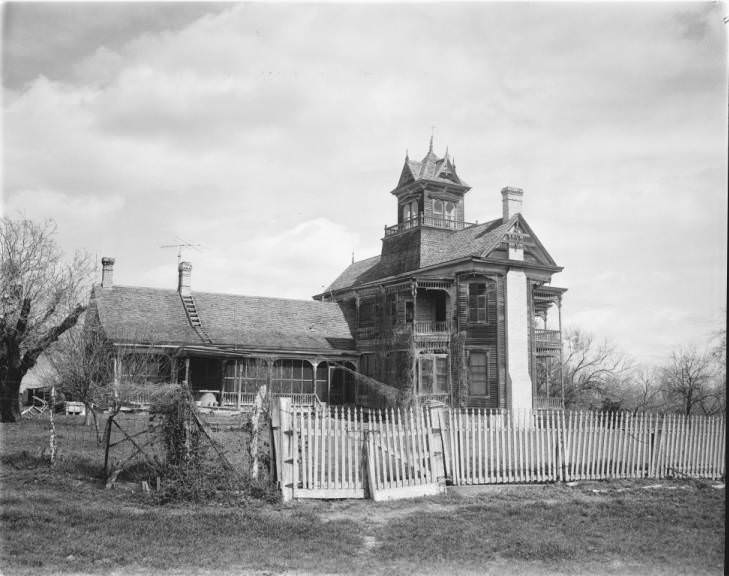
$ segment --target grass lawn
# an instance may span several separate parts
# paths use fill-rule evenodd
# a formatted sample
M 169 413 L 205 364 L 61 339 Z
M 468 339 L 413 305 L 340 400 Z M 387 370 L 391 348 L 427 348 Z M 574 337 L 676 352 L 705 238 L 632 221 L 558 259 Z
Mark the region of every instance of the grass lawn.
M 369 501 L 305 501 L 287 505 L 255 503 L 243 507 L 219 504 L 153 506 L 136 485 L 124 484 L 106 491 L 89 466 L 76 467 L 72 460 L 51 471 L 34 456 L 18 457 L 23 426 L 1 425 L 2 451 L 0 526 L 2 535 L 0 570 L 1 574 L 206 574 L 508 574 L 722 574 L 724 561 L 725 491 L 714 482 L 584 482 L 576 485 L 492 486 L 449 489 L 447 496 L 382 504 Z

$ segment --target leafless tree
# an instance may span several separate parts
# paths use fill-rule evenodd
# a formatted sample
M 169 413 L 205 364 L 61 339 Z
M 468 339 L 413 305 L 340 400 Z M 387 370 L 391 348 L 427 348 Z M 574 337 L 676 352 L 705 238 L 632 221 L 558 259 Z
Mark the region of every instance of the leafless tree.
M 52 369 L 50 376 L 53 380 L 53 385 L 68 398 L 84 403 L 86 410 L 86 424 L 90 424 L 90 418 L 95 415 L 95 407 L 109 405 L 109 398 L 113 397 L 114 363 L 115 350 L 98 327 L 83 327 L 78 325 L 65 333 L 53 347 L 46 353 Z
M 622 384 L 628 376 L 632 366 L 629 360 L 612 345 L 605 341 L 596 342 L 593 336 L 578 329 L 567 330 L 564 342 L 563 371 L 565 402 L 565 408 L 590 408 L 601 407 L 606 400 L 615 402 Z
M 626 379 L 623 393 L 624 403 L 624 407 L 631 410 L 635 413 L 644 412 L 660 411 L 664 409 L 665 405 L 665 396 L 661 384 L 660 372 L 654 368 L 638 367 L 632 373 L 630 378 Z
M 661 375 L 662 385 L 668 405 L 677 411 L 687 415 L 694 413 L 712 413 L 715 409 L 716 391 L 712 385 L 712 369 L 711 358 L 708 353 L 701 353 L 693 348 L 685 348 L 673 353 L 668 364 L 661 369 Z
M 54 239 L 55 225 L 51 220 L 40 224 L 27 219 L 14 220 L 3 217 L 0 221 L 0 421 L 14 423 L 20 416 L 18 397 L 21 381 L 27 372 L 35 365 L 39 355 L 58 339 L 60 335 L 75 325 L 84 310 L 91 269 L 88 257 L 77 253 L 70 262 L 66 262 Z

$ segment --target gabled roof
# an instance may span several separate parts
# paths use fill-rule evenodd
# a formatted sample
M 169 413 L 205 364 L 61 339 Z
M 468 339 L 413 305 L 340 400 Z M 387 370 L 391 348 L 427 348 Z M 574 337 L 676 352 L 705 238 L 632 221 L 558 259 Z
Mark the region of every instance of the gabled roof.
M 354 345 L 351 333 L 343 312 L 336 303 L 300 300 L 195 292 L 193 296 L 202 325 L 214 345 L 231 346 L 254 349 L 275 349 L 285 351 L 305 350 L 322 352 L 353 349 Z M 119 286 L 106 289 L 95 286 L 91 301 L 98 311 L 98 317 L 108 338 L 116 342 L 144 340 L 157 344 L 194 345 L 203 343 L 200 337 L 190 325 L 179 294 L 174 290 Z
M 526 222 L 521 214 L 517 214 L 505 222 L 500 218 L 450 233 L 437 243 L 431 242 L 426 243 L 420 254 L 420 268 L 443 264 L 469 257 L 487 258 L 493 251 L 501 246 L 505 239 L 505 236 L 517 222 L 531 238 L 547 265 L 557 266 Z M 368 283 L 394 275 L 391 269 L 382 262 L 381 256 L 376 256 L 350 264 L 323 293 L 335 291 Z

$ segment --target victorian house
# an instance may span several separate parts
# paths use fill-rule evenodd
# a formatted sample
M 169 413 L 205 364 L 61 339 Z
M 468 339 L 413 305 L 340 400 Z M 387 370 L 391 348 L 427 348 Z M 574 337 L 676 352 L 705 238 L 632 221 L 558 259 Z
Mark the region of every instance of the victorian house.
M 466 222 L 465 197 L 470 188 L 460 177 L 448 153 L 441 159 L 434 153 L 431 139 L 430 150 L 420 162 L 406 158 L 396 187 L 391 191 L 397 202 L 397 223 L 385 228 L 380 255 L 350 264 L 321 294 L 308 301 L 193 292 L 190 263 L 180 262 L 177 288 L 168 290 L 114 285 L 114 259 L 104 258 L 101 284 L 94 286 L 86 323 L 100 327 L 116 350 L 115 379 L 122 382 L 143 355 L 147 380 L 186 382 L 201 402 L 231 407 L 249 403 L 263 383 L 275 395 L 290 395 L 300 402 L 372 405 L 372 381 L 407 390 L 423 399 L 461 406 L 497 408 L 556 408 L 562 406 L 561 375 L 561 300 L 565 289 L 551 286 L 552 275 L 561 271 L 522 215 L 523 190 L 510 187 L 501 189 L 502 216 L 480 224 Z
M 337 302 L 351 321 L 356 349 L 360 352 L 359 371 L 377 380 L 411 388 L 419 396 L 461 406 L 496 408 L 554 408 L 562 406 L 561 365 L 561 300 L 565 289 L 550 285 L 553 274 L 561 271 L 522 215 L 523 190 L 507 186 L 501 190 L 502 216 L 480 224 L 466 222 L 465 197 L 470 188 L 461 178 L 447 153 L 442 159 L 434 153 L 431 138 L 430 150 L 420 162 L 407 157 L 393 194 L 397 203 L 397 224 L 385 227 L 380 255 L 353 263 L 321 294 L 314 297 L 322 302 Z

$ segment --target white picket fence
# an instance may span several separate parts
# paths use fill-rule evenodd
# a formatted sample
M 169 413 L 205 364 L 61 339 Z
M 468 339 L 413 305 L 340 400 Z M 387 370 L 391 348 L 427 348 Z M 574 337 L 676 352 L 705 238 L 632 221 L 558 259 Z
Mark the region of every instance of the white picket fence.
M 454 485 L 545 482 L 631 478 L 722 478 L 725 473 L 725 417 L 616 413 L 541 411 L 515 413 L 474 409 L 427 408 L 414 410 L 368 410 L 348 408 L 293 405 L 290 398 L 278 398 L 272 416 L 277 474 L 284 498 L 372 498 L 376 500 L 436 494 L 443 491 L 447 478 Z
M 725 475 L 725 418 L 719 417 L 616 413 L 576 412 L 528 412 L 515 414 L 484 410 L 449 410 L 447 421 L 449 476 L 455 485 L 524 482 L 538 482 L 632 478 L 660 478 L 671 477 L 720 478 Z

